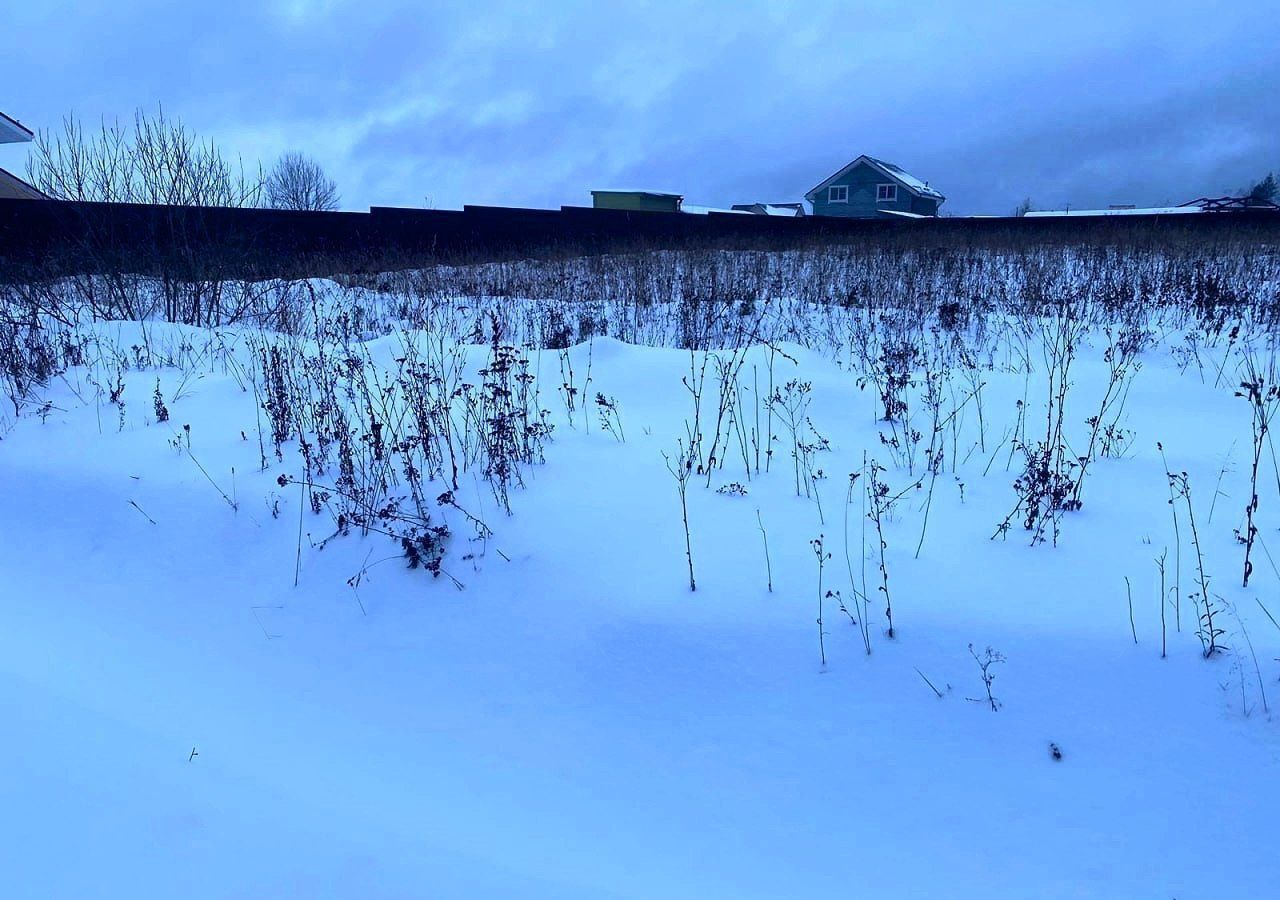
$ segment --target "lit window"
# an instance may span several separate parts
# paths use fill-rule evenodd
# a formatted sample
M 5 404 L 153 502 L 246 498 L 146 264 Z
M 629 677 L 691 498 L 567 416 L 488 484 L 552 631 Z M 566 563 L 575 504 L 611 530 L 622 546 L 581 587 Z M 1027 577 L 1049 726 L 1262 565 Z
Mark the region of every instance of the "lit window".
M 882 201 L 893 202 L 897 200 L 897 185 L 893 184 L 881 184 L 877 186 L 877 201 Z
M 848 185 L 829 186 L 828 202 L 833 203 L 848 203 Z

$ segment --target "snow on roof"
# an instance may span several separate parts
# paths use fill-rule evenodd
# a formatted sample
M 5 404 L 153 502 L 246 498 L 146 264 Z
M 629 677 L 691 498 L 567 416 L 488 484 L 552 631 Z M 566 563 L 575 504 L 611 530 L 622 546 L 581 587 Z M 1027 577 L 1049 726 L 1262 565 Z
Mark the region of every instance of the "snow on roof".
M 698 214 L 719 213 L 728 213 L 744 215 L 753 215 L 748 211 L 697 205 L 685 203 L 681 207 L 681 212 L 686 213 Z
M 1173 207 L 1102 209 L 1035 210 L 1025 213 L 1026 217 L 1100 216 L 1147 215 L 1162 215 L 1200 213 L 1204 211 L 1198 206 L 1178 206 Z
M 934 218 L 934 217 L 921 214 L 889 209 L 879 209 L 878 212 L 883 214 L 906 218 L 917 219 Z
M 733 210 L 759 215 L 790 217 L 799 217 L 805 214 L 803 203 L 795 202 L 767 203 L 756 202 L 735 204 L 731 206 Z
M 945 199 L 942 194 L 920 179 L 910 174 L 895 164 L 867 156 L 866 159 L 885 170 L 920 195 L 940 199 Z

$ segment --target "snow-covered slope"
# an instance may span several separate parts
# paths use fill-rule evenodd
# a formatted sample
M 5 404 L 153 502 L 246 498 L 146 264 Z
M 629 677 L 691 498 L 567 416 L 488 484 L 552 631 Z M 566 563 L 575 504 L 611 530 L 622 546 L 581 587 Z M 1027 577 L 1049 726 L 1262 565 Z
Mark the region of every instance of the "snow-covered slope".
M 1079 510 L 1059 513 L 1060 535 L 1032 547 L 1020 513 L 1003 536 L 992 537 L 1016 504 L 1023 457 L 1013 439 L 1040 440 L 1046 424 L 1045 324 L 1020 343 L 1010 332 L 982 338 L 981 363 L 949 367 L 936 419 L 927 410 L 929 353 L 905 390 L 915 425 L 882 422 L 883 398 L 852 346 L 758 345 L 715 354 L 737 370 L 735 431 L 716 427 L 720 381 L 709 363 L 695 429 L 692 391 L 705 355 L 597 338 L 564 351 L 525 351 L 552 432 L 543 461 L 521 466 L 508 517 L 477 462 L 434 515 L 451 529 L 440 578 L 407 566 L 399 543 L 379 533 L 337 535 L 333 514 L 310 498 L 335 481 L 338 462 L 307 474 L 295 435 L 275 458 L 261 406 L 263 333 L 126 324 L 93 326 L 89 359 L 43 389 L 0 439 L 0 716 L 0 795 L 5 894 L 15 897 L 1267 897 L 1280 877 L 1272 825 L 1280 794 L 1280 736 L 1269 708 L 1280 700 L 1276 587 L 1280 500 L 1270 447 L 1264 447 L 1253 580 L 1241 590 L 1241 527 L 1252 459 L 1249 403 L 1232 395 L 1241 355 L 1223 339 L 1193 363 L 1182 332 L 1153 331 L 1126 378 L 1115 453 L 1091 458 Z M 1081 456 L 1109 383 L 1108 335 L 1095 328 L 1075 351 L 1065 427 L 1073 456 Z M 1206 659 L 1197 635 L 1197 563 L 1184 506 L 1173 505 L 1158 441 L 1174 474 L 1185 470 L 1224 649 Z M 690 579 L 678 484 L 668 467 L 692 434 L 707 454 L 714 428 L 722 467 L 688 481 Z M 346 345 L 391 385 L 405 347 L 434 336 L 406 334 Z M 895 636 L 888 638 L 879 539 L 867 506 L 872 459 L 897 502 L 881 517 Z M 482 383 L 491 349 L 437 341 L 459 360 L 459 383 Z M 805 382 L 807 403 L 795 442 L 779 418 Z M 339 351 L 314 341 L 293 344 L 300 355 Z M 617 411 L 604 430 L 597 392 Z M 773 457 L 755 451 L 771 432 Z

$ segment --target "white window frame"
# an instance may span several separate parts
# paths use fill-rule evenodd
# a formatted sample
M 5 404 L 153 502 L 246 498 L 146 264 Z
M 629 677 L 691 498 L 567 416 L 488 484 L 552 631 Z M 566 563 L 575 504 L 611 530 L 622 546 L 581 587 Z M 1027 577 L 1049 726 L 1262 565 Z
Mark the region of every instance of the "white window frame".
M 827 203 L 848 203 L 848 185 L 832 185 L 828 187 L 828 194 Z M 844 195 L 838 199 L 834 196 L 836 191 L 841 191 Z
M 897 202 L 898 198 L 898 185 L 890 183 L 877 184 L 877 202 Z M 890 189 L 887 196 L 884 195 L 886 188 Z

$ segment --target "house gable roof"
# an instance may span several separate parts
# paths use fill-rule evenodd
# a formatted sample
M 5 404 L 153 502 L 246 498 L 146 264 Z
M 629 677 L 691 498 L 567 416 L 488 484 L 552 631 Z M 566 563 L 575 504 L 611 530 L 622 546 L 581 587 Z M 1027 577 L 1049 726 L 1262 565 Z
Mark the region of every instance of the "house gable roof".
M 911 175 L 895 164 L 877 159 L 864 154 L 859 156 L 851 162 L 806 193 L 805 198 L 812 203 L 821 191 L 859 165 L 865 163 L 917 196 L 940 201 L 946 200 L 943 194 L 929 186 L 926 182 Z
M 0 112 L 0 143 L 30 142 L 35 135 L 18 121 Z

